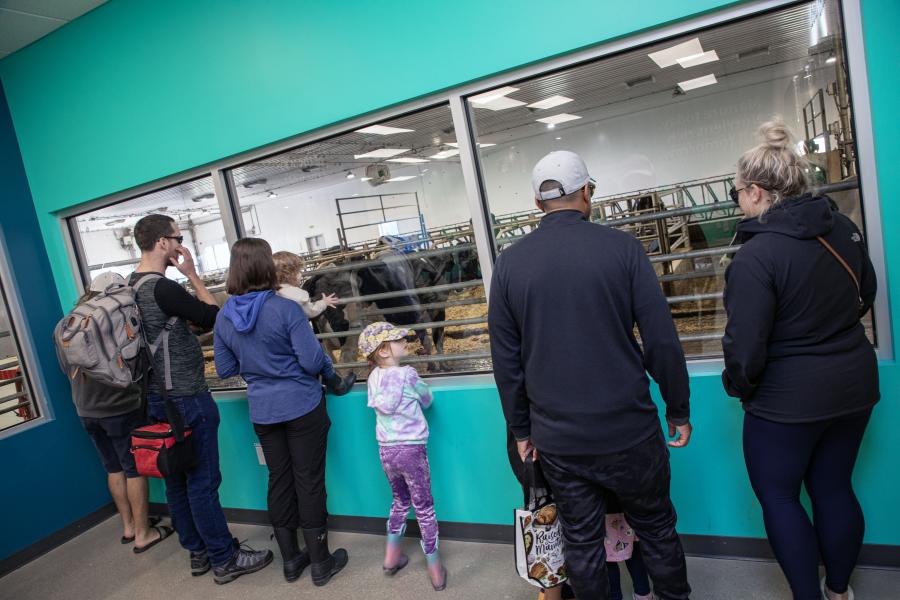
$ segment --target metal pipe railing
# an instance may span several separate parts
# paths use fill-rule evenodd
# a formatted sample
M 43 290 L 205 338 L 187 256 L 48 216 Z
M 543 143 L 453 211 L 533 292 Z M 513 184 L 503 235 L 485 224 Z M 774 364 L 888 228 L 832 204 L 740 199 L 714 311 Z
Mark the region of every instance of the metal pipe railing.
M 720 340 L 724 335 L 724 331 L 719 333 L 703 334 L 692 334 L 683 336 L 679 336 L 679 341 L 683 343 L 689 342 L 708 341 L 715 341 Z
M 449 320 L 434 322 L 417 323 L 408 325 L 402 325 L 403 328 L 414 330 L 420 330 L 438 327 L 448 327 L 478 324 L 487 322 L 487 316 L 467 319 Z M 345 331 L 316 334 L 316 339 L 331 339 L 351 336 L 361 334 L 364 329 L 350 329 Z
M 455 354 L 439 354 L 424 356 L 405 357 L 399 362 L 402 364 L 412 364 L 431 363 L 470 360 L 489 359 L 492 355 L 488 352 L 479 352 L 477 353 Z M 346 363 L 334 363 L 334 369 L 349 368 L 358 368 L 367 367 L 368 363 L 364 361 Z
M 454 283 L 411 289 L 394 291 L 339 299 L 337 305 L 344 305 L 357 302 L 370 302 L 378 300 L 388 299 L 435 292 L 451 291 L 457 289 L 463 289 L 482 286 L 484 282 L 480 279 L 463 282 Z M 414 310 L 416 305 L 411 305 L 407 311 Z
M 732 246 L 726 246 L 715 248 L 696 250 L 680 253 L 674 253 L 662 255 L 650 256 L 650 263 L 672 262 L 677 260 L 681 260 L 723 255 L 736 253 L 741 247 L 741 245 L 734 245 Z
M 371 259 L 373 260 L 357 261 L 346 264 L 327 267 L 302 272 L 303 277 L 310 277 L 316 275 L 355 270 L 362 267 L 384 264 L 385 261 L 381 259 Z M 439 256 L 456 252 L 475 249 L 475 243 L 468 243 L 449 247 L 418 251 L 409 255 L 410 257 L 422 258 L 435 256 Z M 345 255 L 338 254 L 334 257 L 336 261 Z M 373 248 L 372 252 L 379 249 Z
M 30 399 L 19 403 L 19 404 L 13 406 L 0 409 L 0 415 L 15 411 L 21 408 L 27 407 L 33 405 Z
M 631 224 L 649 222 L 684 216 L 693 216 L 693 215 L 724 210 L 734 211 L 739 210 L 738 206 L 730 202 L 719 202 L 692 207 L 671 209 L 655 212 L 648 214 L 637 215 L 632 217 L 607 218 L 600 221 L 609 226 L 614 227 Z
M 662 275 L 657 278 L 660 283 L 705 278 L 710 278 L 720 276 L 724 276 L 725 270 L 721 269 L 715 270 L 698 270 L 686 273 L 679 273 Z
M 712 293 L 703 293 L 682 295 L 667 297 L 668 304 L 672 304 L 696 301 L 713 300 L 719 300 L 723 298 L 723 292 L 714 292 Z
M 441 302 L 437 302 L 422 304 L 417 304 L 412 307 L 413 310 L 418 309 L 448 308 L 452 307 L 487 303 L 485 297 L 478 297 L 469 299 Z M 389 314 L 393 314 L 406 312 L 410 312 L 411 307 L 400 307 L 361 312 L 359 316 L 362 317 L 379 316 Z

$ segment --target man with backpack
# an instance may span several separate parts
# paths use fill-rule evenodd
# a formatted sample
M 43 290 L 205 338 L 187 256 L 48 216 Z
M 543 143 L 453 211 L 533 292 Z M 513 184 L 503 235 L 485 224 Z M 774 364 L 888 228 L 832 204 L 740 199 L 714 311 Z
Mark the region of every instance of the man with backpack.
M 271 550 L 255 551 L 237 542 L 230 532 L 217 494 L 221 479 L 218 445 L 219 412 L 206 383 L 202 349 L 190 326 L 206 330 L 213 328 L 219 308 L 196 271 L 190 251 L 182 245 L 183 237 L 176 222 L 166 215 L 153 214 L 142 218 L 134 227 L 134 238 L 141 252 L 141 261 L 128 283 L 135 288 L 135 299 L 140 311 L 145 338 L 151 346 L 162 340 L 152 357 L 152 376 L 148 382 L 148 414 L 155 420 L 168 422 L 165 399 L 166 395 L 192 432 L 191 436 L 196 456 L 196 466 L 183 474 L 166 478 L 166 496 L 172 520 L 182 546 L 190 551 L 192 576 L 201 576 L 212 567 L 216 583 L 227 583 L 242 575 L 261 570 L 274 559 Z M 193 296 L 177 283 L 163 275 L 170 265 L 187 277 L 197 296 Z
M 136 384 L 121 388 L 109 386 L 89 376 L 82 370 L 73 367 L 62 352 L 58 352 L 60 364 L 70 379 L 74 404 L 81 423 L 97 450 L 107 474 L 108 487 L 123 524 L 122 544 L 134 543 L 133 552 L 139 555 L 170 536 L 173 529 L 158 525 L 159 519 L 148 519 L 148 480 L 138 474 L 133 456 L 130 451 L 131 431 L 145 424 L 146 417 L 141 405 L 140 388 Z M 76 303 L 79 308 L 111 287 L 125 286 L 125 278 L 113 272 L 104 272 L 94 278 L 89 289 Z

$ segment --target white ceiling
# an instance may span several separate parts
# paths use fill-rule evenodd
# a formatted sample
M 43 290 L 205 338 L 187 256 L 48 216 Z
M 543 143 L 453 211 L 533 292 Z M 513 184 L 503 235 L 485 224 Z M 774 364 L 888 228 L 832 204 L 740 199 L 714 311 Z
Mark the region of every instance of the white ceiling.
M 106 2 L 108 0 L 0 0 L 0 59 L 26 46 Z

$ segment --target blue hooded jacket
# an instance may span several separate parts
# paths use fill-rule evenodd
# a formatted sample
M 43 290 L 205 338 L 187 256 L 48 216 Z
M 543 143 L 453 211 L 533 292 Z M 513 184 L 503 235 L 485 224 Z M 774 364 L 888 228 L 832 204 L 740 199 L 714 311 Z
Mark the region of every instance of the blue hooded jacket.
M 307 317 L 295 302 L 282 298 L 268 290 L 230 297 L 216 318 L 214 352 L 216 369 L 220 378 L 228 378 L 239 374 L 246 380 L 251 422 L 258 424 L 271 424 L 285 422 L 307 414 L 317 407 L 322 398 L 322 387 L 317 376 L 321 374 L 328 378 L 334 374 L 332 363 L 315 337 Z

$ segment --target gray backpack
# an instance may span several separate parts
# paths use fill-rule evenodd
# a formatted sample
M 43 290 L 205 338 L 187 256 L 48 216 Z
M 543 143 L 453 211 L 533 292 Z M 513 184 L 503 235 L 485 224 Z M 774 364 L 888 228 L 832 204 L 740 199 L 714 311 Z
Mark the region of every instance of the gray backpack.
M 59 322 L 54 330 L 53 336 L 60 364 L 72 381 L 80 374 L 111 387 L 126 388 L 136 383 L 142 383 L 151 363 L 147 353 L 152 357 L 162 344 L 166 369 L 165 378 L 168 385 L 168 334 L 178 317 L 171 317 L 156 340 L 151 345 L 146 338 L 136 297 L 137 290 L 147 282 L 158 280 L 161 276 L 157 274 L 143 276 L 134 286 L 114 284 L 98 295 L 78 305 Z

